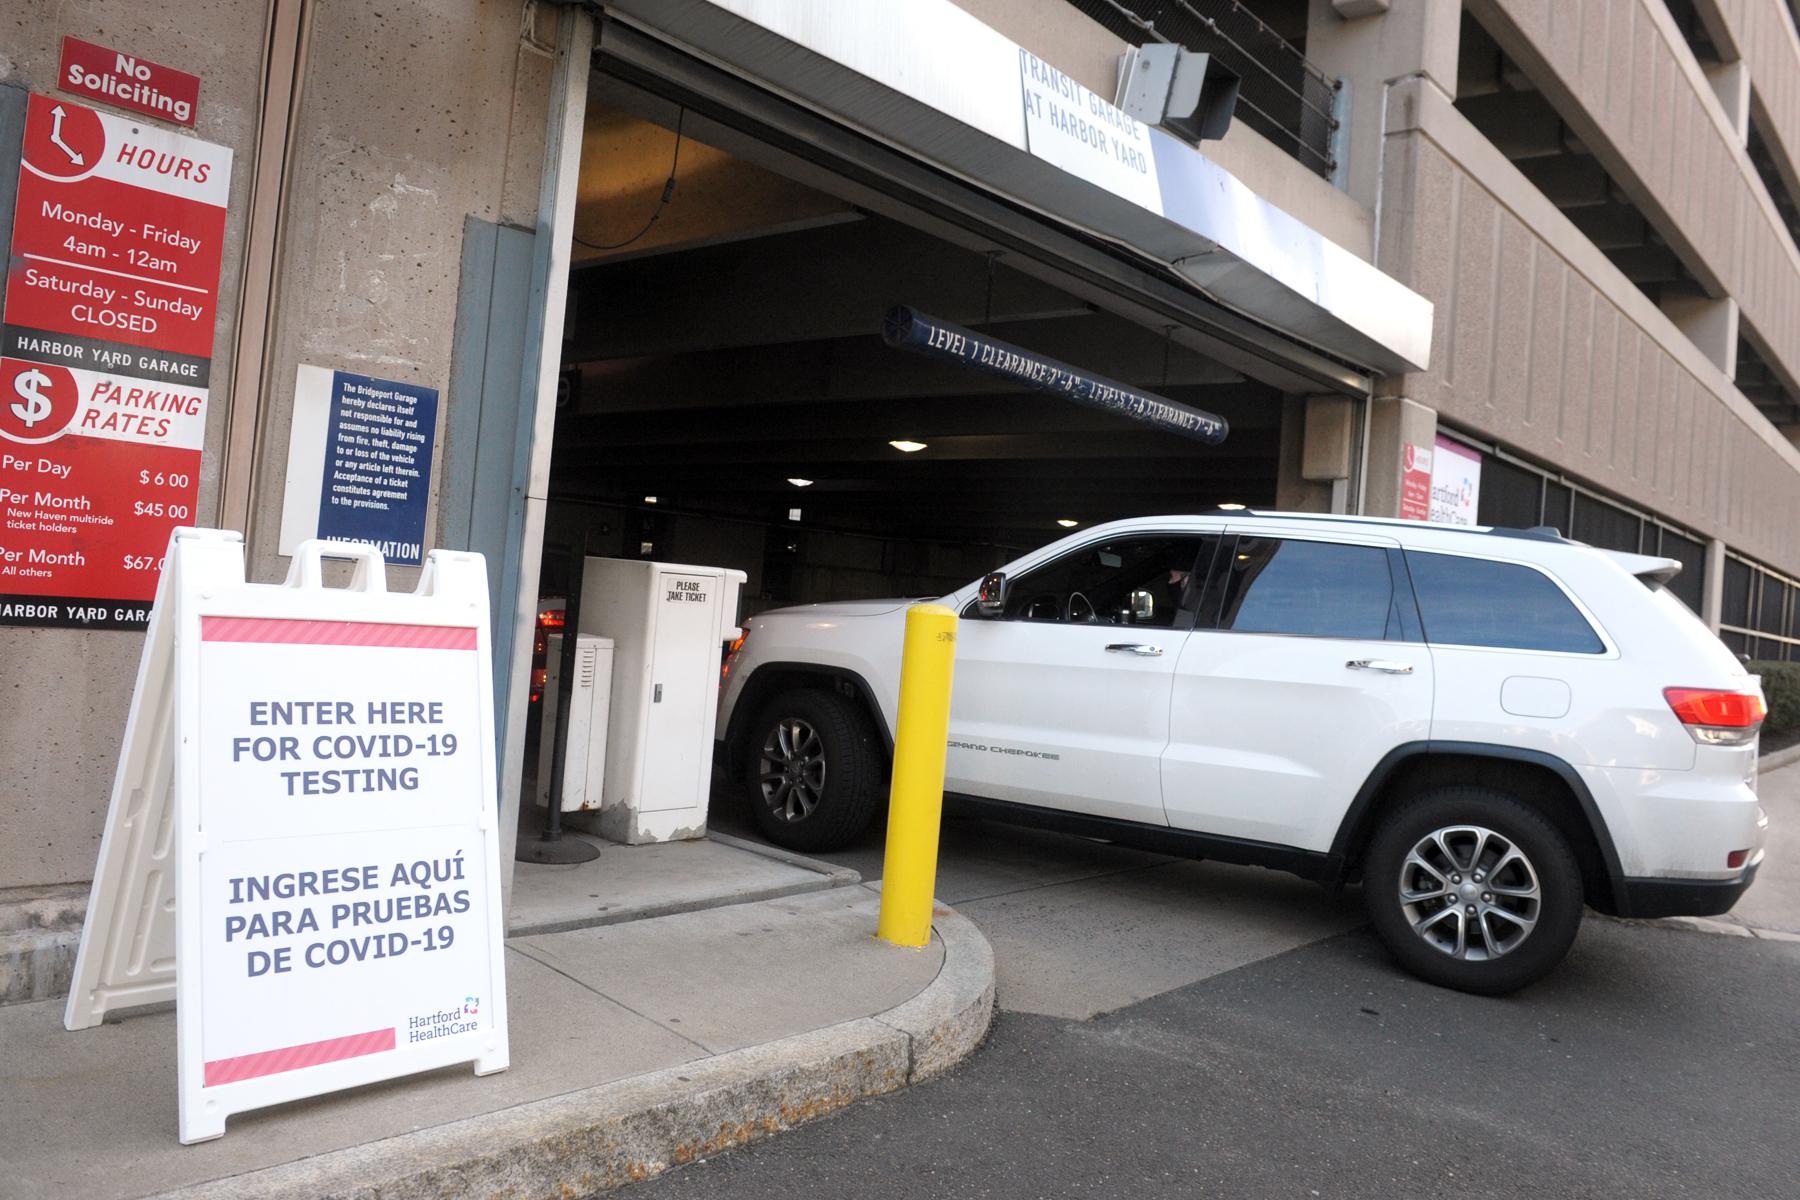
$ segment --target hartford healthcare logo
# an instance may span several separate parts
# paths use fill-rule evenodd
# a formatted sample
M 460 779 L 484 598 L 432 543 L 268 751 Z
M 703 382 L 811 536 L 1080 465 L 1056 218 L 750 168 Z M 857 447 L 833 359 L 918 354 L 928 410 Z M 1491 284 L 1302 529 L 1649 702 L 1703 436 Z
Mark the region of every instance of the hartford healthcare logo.
M 407 1018 L 406 1041 L 411 1044 L 474 1031 L 479 1027 L 480 997 L 466 996 L 460 1005 Z

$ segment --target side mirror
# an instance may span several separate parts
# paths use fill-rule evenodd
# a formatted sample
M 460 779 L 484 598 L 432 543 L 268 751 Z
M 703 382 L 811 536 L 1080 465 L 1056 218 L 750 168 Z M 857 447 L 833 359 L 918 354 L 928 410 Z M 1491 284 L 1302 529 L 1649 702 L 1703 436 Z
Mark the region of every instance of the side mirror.
M 1130 594 L 1129 601 L 1130 618 L 1133 624 L 1144 624 L 1154 620 L 1155 603 L 1153 594 L 1146 590 L 1135 590 Z
M 997 618 L 1004 615 L 1007 579 L 1003 572 L 993 572 L 984 577 L 979 589 L 976 606 L 978 615 L 985 618 Z

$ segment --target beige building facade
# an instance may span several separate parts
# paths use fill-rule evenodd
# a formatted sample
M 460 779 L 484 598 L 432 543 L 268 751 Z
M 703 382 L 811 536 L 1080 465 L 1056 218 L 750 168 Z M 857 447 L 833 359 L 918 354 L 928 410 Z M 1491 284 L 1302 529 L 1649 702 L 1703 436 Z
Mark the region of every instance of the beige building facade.
M 154 11 L 118 0 L 22 0 L 0 25 L 0 87 L 57 96 L 63 38 L 123 47 L 202 77 L 196 136 L 234 151 L 197 522 L 244 531 L 253 579 L 278 581 L 297 370 L 307 364 L 435 389 L 440 397 L 424 544 L 483 550 L 495 577 L 503 809 L 516 818 L 532 715 L 538 598 L 558 595 L 559 547 L 579 535 L 594 553 L 707 561 L 748 570 L 753 604 L 952 586 L 1075 523 L 1159 507 L 1233 503 L 1402 516 L 1406 457 L 1448 439 L 1481 462 L 1481 521 L 1558 527 L 1578 539 L 1682 559 L 1684 598 L 1753 658 L 1800 655 L 1800 249 L 1800 38 L 1785 0 L 1326 0 L 1165 5 L 1105 0 L 875 0 L 854 10 L 822 0 L 635 0 L 564 7 L 541 0 L 412 0 L 378 7 L 313 0 L 173 0 Z M 137 631 L 0 625 L 0 895 L 77 891 L 92 871 L 143 635 Z M 1029 111 L 1033 78 L 1110 105 L 1128 48 L 1182 39 L 1245 75 L 1238 117 L 1225 138 L 1193 147 L 1148 129 L 1160 192 L 1051 151 Z M 1233 439 L 1217 452 L 933 368 L 879 356 L 881 312 L 909 302 L 1110 378 L 1230 417 Z M 850 444 L 876 429 L 936 444 L 914 461 Z M 1216 44 L 1154 10 L 1228 10 Z M 416 569 L 394 566 L 389 586 L 410 588 Z

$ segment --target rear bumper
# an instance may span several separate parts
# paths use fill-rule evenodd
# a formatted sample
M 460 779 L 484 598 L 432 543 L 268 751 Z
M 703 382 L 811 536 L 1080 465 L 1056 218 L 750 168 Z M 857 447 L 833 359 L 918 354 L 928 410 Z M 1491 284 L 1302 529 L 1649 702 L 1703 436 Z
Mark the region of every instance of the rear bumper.
M 1738 879 L 1707 880 L 1631 877 L 1621 879 L 1616 889 L 1620 916 L 1639 918 L 1679 916 L 1714 916 L 1728 912 L 1752 883 L 1761 864 L 1759 860 L 1746 869 Z

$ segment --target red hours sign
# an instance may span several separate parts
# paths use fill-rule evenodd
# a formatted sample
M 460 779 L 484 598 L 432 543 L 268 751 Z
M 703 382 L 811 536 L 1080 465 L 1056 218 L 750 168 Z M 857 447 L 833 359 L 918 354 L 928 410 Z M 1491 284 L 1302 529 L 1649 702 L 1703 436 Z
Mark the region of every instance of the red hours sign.
M 1399 514 L 1401 518 L 1422 521 L 1430 520 L 1431 483 L 1434 449 L 1405 442 L 1403 449 Z
M 171 529 L 195 521 L 231 157 L 230 149 L 35 93 L 29 99 L 0 348 L 0 624 L 134 628 L 146 621 Z

